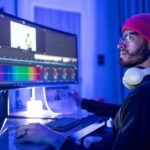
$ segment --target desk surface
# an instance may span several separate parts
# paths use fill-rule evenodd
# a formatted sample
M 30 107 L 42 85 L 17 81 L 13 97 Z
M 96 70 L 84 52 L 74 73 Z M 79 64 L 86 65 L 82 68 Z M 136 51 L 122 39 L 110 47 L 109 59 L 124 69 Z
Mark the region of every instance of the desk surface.
M 16 118 L 18 119 L 11 118 L 9 120 L 8 118 L 4 128 L 4 129 L 6 128 L 10 129 L 5 131 L 4 132 L 0 137 L 0 149 L 3 150 L 42 150 L 47 147 L 47 145 L 41 144 L 14 144 L 16 128 L 20 127 L 19 126 L 27 124 L 33 122 L 45 123 L 51 120 L 49 119 L 22 119 Z M 103 124 L 102 123 L 102 127 L 104 123 L 105 122 L 103 116 L 102 118 L 98 116 L 94 116 L 90 114 L 90 115 L 87 120 L 74 128 L 73 128 L 66 132 L 63 132 L 61 133 L 66 135 L 66 136 L 74 134 L 76 135 L 75 136 L 79 135 L 79 136 L 84 132 L 85 135 L 83 136 L 86 136 L 85 132 L 83 131 L 81 131 L 85 128 L 86 131 L 88 126 L 89 128 L 92 123 L 93 124 L 101 119 L 103 120 L 101 121 Z M 69 116 L 67 117 L 73 116 L 77 117 L 77 114 L 71 114 L 66 116 Z M 93 126 L 91 126 L 92 128 L 91 132 L 93 132 Z M 98 126 L 94 129 L 97 130 L 97 127 L 100 128 L 100 126 Z M 90 132 L 88 127 L 88 131 L 89 133 L 86 134 L 89 134 Z M 78 134 L 75 134 L 76 132 Z M 80 116 L 81 118 L 81 113 Z

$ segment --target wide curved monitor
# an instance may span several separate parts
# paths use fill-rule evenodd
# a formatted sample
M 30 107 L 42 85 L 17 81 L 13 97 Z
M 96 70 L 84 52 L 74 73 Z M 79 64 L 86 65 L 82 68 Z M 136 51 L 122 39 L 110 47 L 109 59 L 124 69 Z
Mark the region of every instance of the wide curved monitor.
M 46 86 L 67 84 L 71 84 L 78 83 L 78 67 L 77 46 L 77 35 L 63 32 L 56 30 L 43 26 L 37 24 L 5 13 L 0 13 L 0 89 L 19 88 L 25 87 Z

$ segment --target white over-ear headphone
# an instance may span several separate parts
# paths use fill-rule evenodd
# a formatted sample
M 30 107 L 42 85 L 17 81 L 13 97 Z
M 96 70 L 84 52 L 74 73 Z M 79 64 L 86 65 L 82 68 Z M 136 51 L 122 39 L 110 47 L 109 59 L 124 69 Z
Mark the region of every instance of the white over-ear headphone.
M 129 68 L 125 73 L 122 80 L 125 87 L 130 88 L 128 89 L 133 89 L 136 85 L 140 84 L 143 79 L 146 75 L 150 75 L 150 68 L 140 69 L 142 68 Z

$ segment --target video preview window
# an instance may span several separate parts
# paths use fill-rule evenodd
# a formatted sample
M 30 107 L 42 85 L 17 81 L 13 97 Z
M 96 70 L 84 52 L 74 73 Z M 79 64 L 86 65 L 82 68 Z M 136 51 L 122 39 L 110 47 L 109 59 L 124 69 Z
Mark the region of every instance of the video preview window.
M 36 51 L 36 29 L 32 27 L 30 27 L 26 25 L 14 22 L 15 21 L 10 21 L 10 26 L 11 42 L 11 47 L 27 50 Z

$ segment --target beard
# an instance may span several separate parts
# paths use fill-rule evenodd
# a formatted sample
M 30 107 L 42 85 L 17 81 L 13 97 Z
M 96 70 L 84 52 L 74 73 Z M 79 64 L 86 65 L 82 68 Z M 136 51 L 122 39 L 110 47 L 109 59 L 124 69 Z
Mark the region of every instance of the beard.
M 133 67 L 138 65 L 142 63 L 148 59 L 150 55 L 150 51 L 147 43 L 144 43 L 143 45 L 134 52 L 133 53 L 129 53 L 126 49 L 122 50 L 127 53 L 125 54 L 128 55 L 128 61 L 124 62 L 122 58 L 120 58 L 120 65 L 123 67 Z

